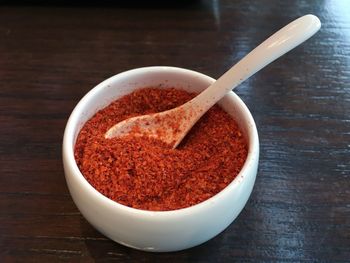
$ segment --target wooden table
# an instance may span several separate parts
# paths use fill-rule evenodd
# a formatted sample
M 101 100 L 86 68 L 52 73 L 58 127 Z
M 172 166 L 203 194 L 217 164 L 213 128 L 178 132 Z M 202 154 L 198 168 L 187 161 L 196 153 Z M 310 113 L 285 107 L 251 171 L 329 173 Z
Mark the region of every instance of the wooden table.
M 58 261 L 83 262 L 115 260 L 129 262 L 219 262 L 238 261 L 289 262 L 304 261 L 340 262 L 350 261 L 350 1 L 254 1 L 174 1 L 166 6 L 148 1 L 134 6 L 117 1 L 89 2 L 74 5 L 57 1 L 53 4 L 27 3 L 0 6 L 0 119 L 1 123 L 0 152 L 0 262 L 54 262 Z M 70 196 L 65 182 L 61 157 L 61 145 L 64 128 L 70 113 L 82 96 L 98 83 L 110 76 L 129 69 L 152 65 L 170 65 L 196 70 L 216 78 L 272 33 L 292 20 L 307 13 L 318 15 L 323 24 L 321 31 L 307 42 L 263 70 L 240 86 L 236 92 L 249 107 L 257 123 L 261 144 L 261 159 L 256 183 L 251 197 L 242 213 L 224 232 L 201 246 L 174 253 L 147 253 L 128 248 L 111 241 L 95 230 L 80 214 Z

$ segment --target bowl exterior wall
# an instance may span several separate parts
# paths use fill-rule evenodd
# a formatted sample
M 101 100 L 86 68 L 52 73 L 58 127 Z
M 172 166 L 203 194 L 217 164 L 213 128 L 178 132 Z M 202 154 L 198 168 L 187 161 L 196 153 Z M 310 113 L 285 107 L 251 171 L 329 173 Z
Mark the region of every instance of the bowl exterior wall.
M 156 86 L 160 88 L 172 87 L 181 88 L 191 92 L 201 92 L 215 80 L 200 73 L 182 69 L 169 67 L 149 67 L 128 71 L 117 75 L 99 84 L 84 97 L 75 108 L 66 126 L 63 145 L 63 161 L 65 174 L 68 187 L 74 201 L 80 211 L 90 224 L 106 236 L 121 244 L 141 250 L 159 252 L 177 251 L 198 245 L 212 238 L 224 230 L 237 217 L 244 207 L 252 191 L 257 173 L 259 154 L 259 143 L 255 123 L 249 111 L 239 97 L 231 92 L 218 103 L 239 123 L 248 141 L 249 147 L 248 159 L 241 172 L 231 184 L 215 196 L 195 206 L 179 210 L 162 212 L 143 211 L 126 207 L 110 200 L 99 193 L 87 182 L 78 169 L 74 159 L 73 148 L 79 132 L 84 123 L 89 119 L 100 109 L 106 106 L 113 101 L 141 87 L 147 87 Z

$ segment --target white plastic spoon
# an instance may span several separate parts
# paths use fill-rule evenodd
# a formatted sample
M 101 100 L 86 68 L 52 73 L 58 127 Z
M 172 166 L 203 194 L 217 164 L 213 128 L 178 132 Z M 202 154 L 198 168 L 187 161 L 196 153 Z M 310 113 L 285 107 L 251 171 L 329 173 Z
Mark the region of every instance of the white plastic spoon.
M 147 136 L 155 138 L 164 142 L 175 148 L 204 113 L 207 111 L 227 93 L 233 89 L 252 75 L 276 59 L 305 41 L 317 32 L 321 26 L 320 20 L 315 16 L 310 14 L 299 18 L 290 23 L 278 31 L 253 50 L 229 70 L 210 86 L 197 96 L 188 102 L 176 108 L 166 111 L 158 113 L 134 117 L 118 123 L 108 130 L 105 135 L 106 138 L 120 137 L 129 134 L 136 136 Z

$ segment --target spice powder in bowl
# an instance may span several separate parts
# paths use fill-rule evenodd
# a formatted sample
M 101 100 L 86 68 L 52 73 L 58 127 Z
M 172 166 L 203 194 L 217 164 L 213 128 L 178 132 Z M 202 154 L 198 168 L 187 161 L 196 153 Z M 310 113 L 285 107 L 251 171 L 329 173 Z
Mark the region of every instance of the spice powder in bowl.
M 115 124 L 130 117 L 164 111 L 182 105 L 196 95 L 179 89 L 171 88 L 142 88 L 115 101 L 105 108 L 96 113 L 92 118 L 85 123 L 78 136 L 75 147 L 75 158 L 79 168 L 84 176 L 92 186 L 105 196 L 121 204 L 134 208 L 155 211 L 168 211 L 192 206 L 208 199 L 224 189 L 238 174 L 246 160 L 248 148 L 247 143 L 238 126 L 231 116 L 217 105 L 213 106 L 196 124 L 177 148 L 173 149 L 159 140 L 146 137 L 136 137 L 131 134 L 120 138 L 106 139 L 104 136 L 107 130 Z

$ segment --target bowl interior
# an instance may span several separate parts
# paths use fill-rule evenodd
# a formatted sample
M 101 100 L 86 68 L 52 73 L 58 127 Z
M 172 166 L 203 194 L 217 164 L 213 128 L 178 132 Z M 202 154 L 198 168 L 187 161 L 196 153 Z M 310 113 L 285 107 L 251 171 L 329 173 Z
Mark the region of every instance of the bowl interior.
M 85 179 L 79 170 L 74 157 L 74 148 L 75 142 L 80 130 L 86 121 L 90 119 L 97 111 L 105 107 L 115 100 L 137 89 L 144 87 L 157 87 L 161 88 L 172 87 L 183 89 L 190 92 L 195 92 L 199 93 L 210 85 L 215 80 L 203 74 L 189 70 L 171 67 L 147 67 L 123 72 L 108 79 L 98 85 L 85 95 L 72 112 L 67 124 L 64 137 L 63 149 L 64 159 L 74 172 L 77 181 L 95 195 L 99 196 L 107 202 L 112 201 L 97 192 Z M 243 175 L 247 171 L 255 164 L 259 154 L 258 137 L 254 121 L 248 109 L 238 96 L 231 92 L 219 102 L 220 106 L 236 120 L 248 142 L 248 154 L 247 159 L 239 175 Z M 227 192 L 227 188 L 235 189 L 242 180 L 243 176 L 237 176 L 225 189 L 213 197 L 203 202 L 192 207 L 199 207 L 208 204 L 208 200 L 220 199 Z M 133 208 L 124 207 L 128 210 Z M 118 207 L 123 205 L 117 204 Z

